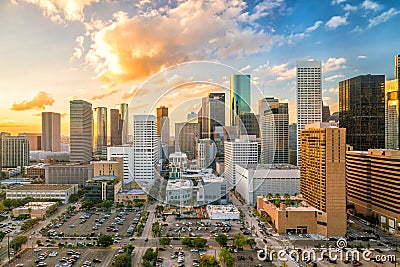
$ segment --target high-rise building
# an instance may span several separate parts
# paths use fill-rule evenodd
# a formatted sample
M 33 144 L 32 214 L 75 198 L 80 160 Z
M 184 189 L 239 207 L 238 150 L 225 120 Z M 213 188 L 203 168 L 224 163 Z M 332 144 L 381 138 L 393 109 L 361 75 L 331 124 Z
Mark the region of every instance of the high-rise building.
M 19 133 L 18 136 L 23 136 L 27 138 L 29 142 L 30 150 L 31 151 L 35 151 L 40 150 L 42 149 L 41 142 L 41 133 Z
M 328 122 L 331 115 L 330 113 L 330 109 L 329 105 L 323 105 L 322 108 L 322 121 L 324 122 Z
M 209 168 L 213 161 L 214 161 L 216 153 L 216 146 L 214 142 L 210 139 L 200 139 L 197 144 L 197 155 L 198 167 L 201 169 Z
M 92 159 L 93 145 L 93 117 L 92 104 L 83 100 L 74 100 L 70 102 L 70 161 L 75 162 L 87 162 Z
M 122 145 L 122 137 L 123 125 L 123 121 L 121 117 L 121 115 L 118 109 L 110 109 L 110 144 L 111 146 L 115 146 Z
M 235 125 L 239 126 L 239 129 L 240 135 L 255 135 L 258 139 L 260 136 L 260 132 L 259 119 L 258 115 L 249 112 L 250 113 L 243 113 L 240 115 L 236 116 L 236 120 Z
M 135 155 L 134 147 L 126 145 L 122 145 L 124 146 L 107 147 L 107 159 L 108 161 L 113 160 L 120 158 L 122 158 L 123 166 L 123 176 L 124 184 L 131 182 L 134 180 L 133 172 L 134 168 L 134 159 L 135 161 L 134 153 Z
M 347 200 L 350 207 L 353 206 L 355 212 L 363 215 L 368 218 L 368 217 L 378 225 L 392 233 L 400 232 L 400 195 L 400 186 L 399 182 L 400 166 L 400 150 L 369 149 L 368 151 L 347 151 L 346 156 L 346 174 Z
M 192 112 L 188 114 L 187 117 L 187 121 L 190 122 L 198 122 L 198 114 L 194 112 Z
M 7 168 L 15 168 L 19 167 L 22 171 L 23 167 L 29 165 L 29 142 L 27 138 L 23 136 L 12 136 L 7 133 L 0 133 L 0 147 L 1 151 L 0 156 L 0 167 Z
M 175 152 L 181 152 L 186 153 L 189 160 L 192 160 L 196 154 L 197 141 L 200 137 L 200 123 L 192 123 L 185 122 L 181 123 L 175 123 Z
M 121 139 L 122 144 L 127 144 L 128 142 L 129 130 L 128 111 L 128 104 L 126 103 L 121 103 L 120 106 L 120 111 L 122 123 L 122 128 L 121 135 L 122 141 Z
M 106 154 L 107 140 L 107 108 L 105 107 L 96 107 L 93 111 L 93 129 L 94 153 L 97 156 L 105 156 Z
M 156 165 L 159 160 L 158 155 L 159 151 L 158 144 L 159 138 L 157 138 L 157 132 L 156 117 L 152 115 L 133 115 L 133 139 L 134 157 L 133 176 L 135 182 L 153 183 L 155 178 Z
M 289 149 L 287 150 L 289 150 L 288 155 L 289 153 L 289 163 L 293 165 L 297 165 L 297 124 L 295 123 L 293 123 L 288 125 L 288 138 L 289 146 L 288 144 Z
M 399 149 L 400 147 L 400 97 L 399 92 L 400 94 L 399 79 L 393 79 L 395 80 L 386 81 L 385 86 L 385 149 Z
M 202 132 L 202 138 L 209 138 L 213 139 L 214 137 L 213 135 L 215 131 L 215 127 L 220 126 L 225 126 L 225 93 L 209 93 L 208 97 L 203 97 L 202 100 L 201 114 L 201 118 L 202 126 L 201 124 Z
M 395 79 L 398 79 L 399 81 L 400 77 L 400 55 L 396 55 L 395 58 Z
M 372 75 L 368 74 L 355 77 L 339 82 L 339 120 L 341 128 L 346 128 L 346 136 L 347 144 L 353 146 L 354 150 L 358 150 L 365 151 L 371 148 L 385 148 L 385 75 Z
M 48 112 L 42 112 L 42 138 L 41 142 L 42 150 L 56 152 L 61 152 L 61 117 L 60 113 Z
M 288 126 L 289 122 L 288 103 L 280 103 L 278 99 L 272 98 L 264 98 L 259 101 L 259 110 L 264 114 L 260 114 L 261 126 L 261 154 L 260 158 L 261 164 L 271 164 L 288 163 Z
M 236 165 L 241 164 L 245 166 L 259 163 L 258 162 L 258 144 L 256 140 L 255 136 L 241 136 L 241 138 L 233 141 L 225 141 L 224 144 L 225 168 L 224 177 L 228 183 L 230 188 L 235 188 L 238 181 L 236 179 Z
M 231 103 L 230 105 L 231 111 L 231 115 L 230 120 L 231 126 L 235 126 L 236 116 L 243 114 L 241 113 L 251 112 L 250 105 L 251 107 L 250 96 L 250 75 L 232 75 L 230 79 L 230 99 Z
M 321 61 L 296 61 L 296 67 L 297 107 L 297 153 L 298 165 L 302 164 L 301 163 L 299 155 L 300 151 L 300 131 L 305 129 L 305 125 L 322 121 L 322 72 Z
M 346 210 L 345 175 L 346 135 L 346 129 L 335 127 L 336 123 L 325 123 L 308 124 L 305 129 L 301 131 L 300 140 L 300 183 L 301 193 L 308 204 L 323 212 L 322 216 L 318 223 L 319 232 L 328 237 L 333 236 L 344 236 L 346 232 L 347 219 Z
M 161 123 L 161 118 L 166 117 L 168 117 L 168 108 L 164 106 L 160 106 L 160 107 L 156 109 L 157 117 L 157 135 L 161 136 L 162 127 L 163 125 Z

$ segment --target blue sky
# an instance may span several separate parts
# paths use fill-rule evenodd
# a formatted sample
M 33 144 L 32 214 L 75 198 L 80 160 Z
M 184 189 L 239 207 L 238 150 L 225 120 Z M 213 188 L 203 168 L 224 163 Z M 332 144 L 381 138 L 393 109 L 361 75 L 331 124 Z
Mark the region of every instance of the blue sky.
M 295 60 L 321 60 L 324 66 L 323 97 L 333 110 L 337 110 L 337 89 L 339 81 L 362 74 L 385 74 L 388 80 L 394 77 L 394 56 L 399 53 L 400 1 L 342 0 L 262 1 L 155 1 L 73 0 L 69 1 L 53 0 L 12 0 L 0 2 L 1 71 L 3 75 L 0 81 L 0 128 L 15 133 L 22 131 L 40 131 L 40 112 L 45 110 L 63 113 L 63 133 L 68 134 L 69 99 L 85 99 L 97 106 L 116 107 L 117 103 L 128 102 L 136 94 L 132 107 L 138 112 L 143 112 L 150 107 L 147 102 L 152 100 L 151 92 L 140 87 L 141 83 L 156 73 L 174 65 L 194 60 L 208 60 L 225 64 L 252 75 L 254 83 L 269 96 L 274 96 L 288 102 L 291 110 L 291 121 L 295 121 Z M 176 99 L 173 94 L 165 102 L 171 109 L 176 108 L 184 101 L 195 98 L 177 116 L 176 121 L 183 120 L 186 112 L 197 111 L 200 98 L 208 92 L 222 90 L 217 86 L 211 87 L 203 86 L 192 89 L 188 95 L 184 88 Z M 191 75 L 169 73 L 166 80 L 159 81 L 158 85 L 161 90 L 196 79 Z M 212 68 L 205 68 L 203 77 L 223 86 L 228 86 L 229 71 L 218 73 Z M 254 110 L 257 104 L 253 101 Z

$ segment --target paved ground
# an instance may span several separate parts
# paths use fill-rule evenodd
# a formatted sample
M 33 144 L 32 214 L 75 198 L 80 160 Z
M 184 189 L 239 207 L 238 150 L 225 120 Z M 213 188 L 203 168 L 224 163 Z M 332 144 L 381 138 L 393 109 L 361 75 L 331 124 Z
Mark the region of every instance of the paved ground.
M 19 254 L 19 259 L 15 258 L 4 266 L 10 267 L 20 263 L 24 264 L 24 267 L 26 266 L 31 267 L 36 266 L 35 262 L 40 254 L 45 252 L 49 253 L 56 250 L 59 254 L 55 257 L 47 257 L 44 261 L 47 265 L 52 267 L 58 264 L 61 265 L 60 260 L 63 257 L 69 257 L 71 256 L 66 254 L 69 249 L 52 249 L 42 248 L 41 252 L 34 252 L 33 249 L 26 249 Z M 85 261 L 89 261 L 92 262 L 92 266 L 110 266 L 116 252 L 115 250 L 107 249 L 73 249 L 80 253 L 80 258 L 76 261 L 75 266 L 82 266 Z M 93 263 L 93 258 L 99 258 L 102 262 L 100 263 Z

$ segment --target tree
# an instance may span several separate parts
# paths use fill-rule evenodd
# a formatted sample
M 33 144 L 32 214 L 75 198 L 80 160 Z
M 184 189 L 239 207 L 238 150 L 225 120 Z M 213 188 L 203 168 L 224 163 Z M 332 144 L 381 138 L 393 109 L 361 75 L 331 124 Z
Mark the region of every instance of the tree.
M 246 241 L 247 244 L 252 247 L 252 246 L 256 245 L 256 243 L 254 239 L 254 238 L 249 237 Z
M 131 256 L 125 253 L 124 253 L 120 255 L 116 258 L 114 265 L 114 267 L 122 267 L 131 266 Z
M 182 239 L 182 245 L 189 247 L 193 246 L 192 245 L 192 242 L 190 238 L 191 237 L 184 237 L 186 238 Z
M 243 248 L 244 245 L 246 245 L 246 239 L 243 235 L 239 234 L 238 234 L 234 235 L 234 237 L 233 244 L 239 248 Z
M 124 247 L 124 252 L 129 255 L 131 255 L 131 254 L 135 247 L 131 244 L 129 244 Z
M 157 205 L 155 208 L 158 214 L 161 214 L 163 212 L 164 208 L 164 206 L 162 205 Z
M 22 246 L 24 244 L 28 241 L 28 238 L 25 236 L 16 236 L 10 243 L 10 247 L 12 247 L 16 250 L 14 251 L 18 251 Z
M 268 192 L 267 197 L 269 200 L 273 198 L 273 197 L 272 193 L 269 193 Z
M 206 254 L 205 254 L 201 256 L 199 262 L 199 267 L 220 267 L 220 265 L 218 261 L 215 256 L 210 255 Z
M 113 238 L 112 235 L 108 235 L 102 234 L 98 239 L 98 245 L 105 247 L 112 245 L 114 241 L 113 242 Z
M 69 198 L 69 203 L 73 203 L 78 201 L 79 199 L 78 194 L 74 193 L 75 194 L 71 194 Z
M 152 230 L 154 237 L 160 236 L 162 228 L 162 225 L 158 222 L 154 222 L 152 225 Z
M 224 264 L 228 267 L 232 267 L 234 265 L 235 259 L 232 255 L 228 248 L 222 248 L 222 249 L 219 254 L 219 258 L 221 262 L 226 263 Z
M 197 248 L 204 248 L 207 242 L 207 240 L 203 238 L 199 237 L 195 237 L 192 243 L 193 246 Z
M 219 233 L 221 234 L 217 234 L 219 235 L 215 238 L 218 243 L 221 247 L 225 247 L 227 244 L 227 236 L 223 234 Z
M 0 242 L 3 240 L 6 235 L 7 234 L 1 231 L 0 232 Z
M 287 193 L 285 193 L 284 196 L 285 199 L 288 200 L 290 199 L 290 195 Z
M 160 245 L 163 245 L 165 247 L 166 245 L 170 245 L 171 241 L 171 239 L 167 237 L 162 237 L 164 238 L 160 238 Z
M 279 199 L 280 198 L 280 194 L 278 193 L 275 194 L 275 199 Z

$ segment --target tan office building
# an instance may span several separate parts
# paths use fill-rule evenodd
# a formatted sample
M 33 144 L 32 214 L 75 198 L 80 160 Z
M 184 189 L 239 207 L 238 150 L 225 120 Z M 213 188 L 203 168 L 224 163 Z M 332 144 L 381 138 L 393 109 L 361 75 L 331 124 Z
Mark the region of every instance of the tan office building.
M 56 152 L 61 152 L 61 114 L 52 112 L 42 112 L 42 127 L 41 146 L 42 150 Z
M 315 123 L 306 126 L 306 129 L 300 131 L 300 160 L 301 164 L 300 171 L 300 190 L 306 202 L 311 206 L 317 209 L 322 213 L 319 220 L 317 221 L 318 233 L 324 236 L 344 236 L 346 232 L 347 219 L 346 212 L 345 177 L 346 133 L 346 129 L 335 127 L 333 123 Z
M 354 212 L 360 214 L 373 218 L 383 228 L 392 233 L 396 232 L 400 232 L 400 162 L 400 150 L 369 149 L 368 151 L 348 151 L 346 154 L 346 176 L 347 198 L 348 203 L 354 205 Z
M 121 158 L 116 158 L 115 160 L 105 161 L 92 161 L 91 163 L 93 166 L 93 177 L 99 176 L 110 175 L 114 175 L 121 181 L 123 181 L 123 159 Z

